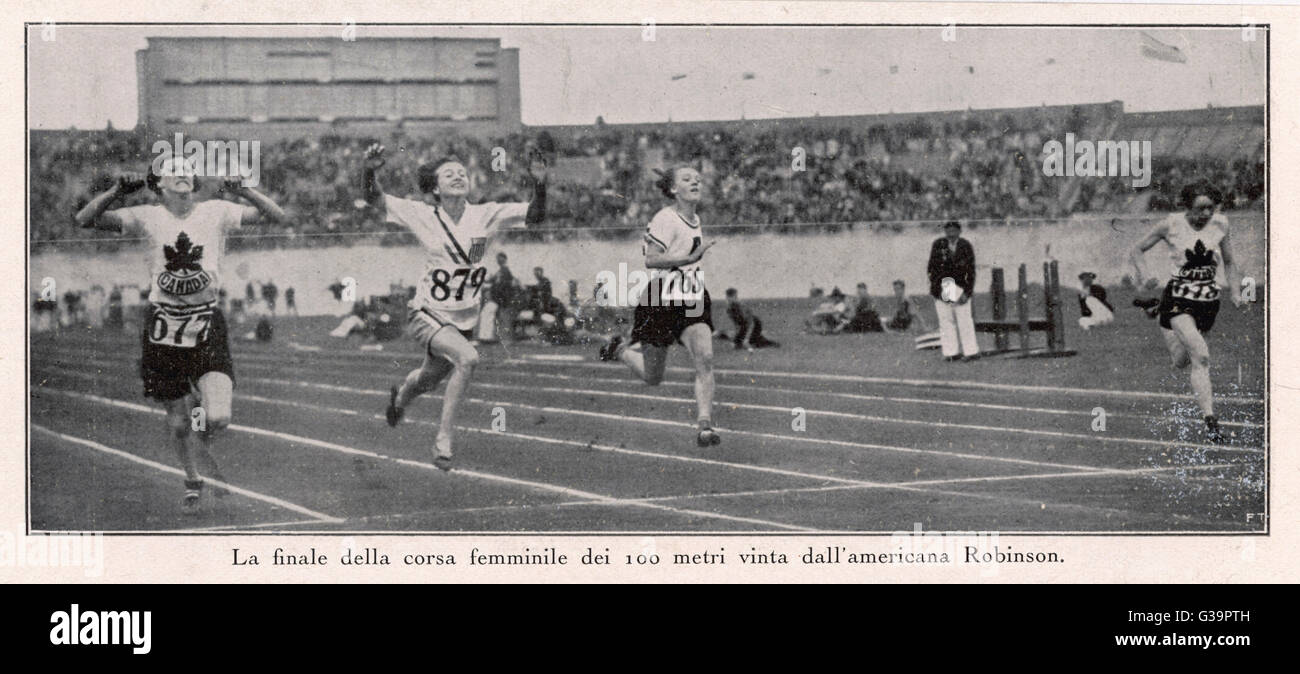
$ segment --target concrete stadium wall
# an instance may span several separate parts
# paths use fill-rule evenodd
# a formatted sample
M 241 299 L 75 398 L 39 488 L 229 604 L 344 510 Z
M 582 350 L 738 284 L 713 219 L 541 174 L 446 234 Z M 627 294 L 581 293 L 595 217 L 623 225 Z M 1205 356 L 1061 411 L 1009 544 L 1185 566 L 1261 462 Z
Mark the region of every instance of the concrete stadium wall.
M 867 282 L 872 295 L 890 295 L 890 283 L 897 277 L 907 282 L 909 294 L 926 294 L 928 285 L 925 269 L 930 243 L 941 234 L 937 224 L 859 227 L 853 231 L 836 233 L 721 235 L 705 260 L 706 284 L 718 299 L 726 287 L 735 287 L 748 298 L 806 297 L 814 285 L 828 290 L 837 285 L 850 295 L 857 282 Z M 1127 262 L 1129 248 L 1143 235 L 1155 217 L 1115 219 L 1105 216 L 1085 216 L 1068 220 L 968 225 L 963 235 L 975 245 L 978 267 L 977 290 L 987 291 L 991 265 L 1006 268 L 1008 288 L 1015 288 L 1017 265 L 1028 263 L 1030 282 L 1041 282 L 1043 261 L 1059 259 L 1062 285 L 1077 286 L 1077 275 L 1084 270 L 1096 272 L 1102 285 L 1114 286 L 1131 270 Z M 243 297 L 245 282 L 272 279 L 282 291 L 294 286 L 301 314 L 336 314 L 343 310 L 326 288 L 340 276 L 357 280 L 359 296 L 386 293 L 390 283 L 414 284 L 422 268 L 422 255 L 416 247 L 361 246 L 230 253 L 222 266 L 223 279 L 231 297 Z M 639 238 L 619 241 L 499 242 L 495 250 L 508 253 L 510 267 L 522 283 L 531 283 L 533 266 L 542 266 L 554 285 L 556 296 L 567 300 L 567 280 L 578 280 L 580 297 L 589 297 L 598 272 L 618 272 L 620 261 L 630 270 L 642 269 Z M 66 289 L 87 289 L 92 285 L 145 284 L 143 256 L 139 250 L 100 255 L 43 253 L 30 259 L 30 288 L 35 291 L 46 277 L 55 278 L 60 295 Z M 1263 285 L 1266 256 L 1265 222 L 1262 212 L 1228 213 L 1236 253 L 1244 273 Z M 1167 261 L 1153 250 L 1147 264 L 1147 274 L 1167 274 Z

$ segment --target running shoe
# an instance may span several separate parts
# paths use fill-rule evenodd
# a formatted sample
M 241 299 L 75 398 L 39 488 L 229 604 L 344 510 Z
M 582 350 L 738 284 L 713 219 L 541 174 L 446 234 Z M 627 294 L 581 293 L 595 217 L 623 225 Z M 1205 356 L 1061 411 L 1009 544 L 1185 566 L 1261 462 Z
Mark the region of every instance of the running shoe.
M 1220 427 L 1217 416 L 1213 415 L 1208 415 L 1204 417 L 1206 428 L 1206 439 L 1210 442 L 1216 444 L 1225 443 L 1227 439 Z
M 187 480 L 184 482 L 186 489 L 182 502 L 182 506 L 184 514 L 195 514 L 198 512 L 203 484 L 203 480 Z
M 1161 302 L 1160 298 L 1138 298 L 1133 300 L 1132 305 L 1141 309 L 1150 318 L 1155 318 L 1158 314 L 1158 309 Z
M 440 470 L 447 472 L 452 471 L 452 454 L 450 440 L 435 439 L 435 452 L 434 465 Z
M 697 445 L 700 447 L 705 447 L 718 445 L 721 441 L 720 437 L 708 421 L 701 421 L 699 431 L 697 437 Z
M 386 411 L 386 421 L 390 427 L 394 427 L 402 420 L 404 413 L 403 409 L 397 407 L 396 403 L 398 395 L 398 386 L 393 386 L 390 390 L 390 399 Z

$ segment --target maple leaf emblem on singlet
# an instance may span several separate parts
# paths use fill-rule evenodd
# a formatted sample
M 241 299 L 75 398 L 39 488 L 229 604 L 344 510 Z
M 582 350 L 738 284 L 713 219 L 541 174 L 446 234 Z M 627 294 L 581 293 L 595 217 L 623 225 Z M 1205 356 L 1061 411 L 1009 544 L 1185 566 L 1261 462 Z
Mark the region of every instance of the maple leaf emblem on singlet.
M 1192 249 L 1185 249 L 1185 260 L 1184 268 L 1193 268 L 1212 267 L 1216 265 L 1213 251 L 1206 248 L 1202 240 L 1198 239 Z
M 168 245 L 164 245 L 164 253 L 166 260 L 165 270 L 172 272 L 195 271 L 202 271 L 202 267 L 199 263 L 202 258 L 204 246 L 193 246 L 191 240 L 185 232 L 181 232 L 175 243 L 175 247 Z

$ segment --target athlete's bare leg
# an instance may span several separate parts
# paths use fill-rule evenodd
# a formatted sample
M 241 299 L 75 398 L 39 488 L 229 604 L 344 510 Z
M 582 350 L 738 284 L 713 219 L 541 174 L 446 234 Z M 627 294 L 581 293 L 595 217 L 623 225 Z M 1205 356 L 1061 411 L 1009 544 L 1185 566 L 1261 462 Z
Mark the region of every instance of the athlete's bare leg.
M 1194 320 L 1190 315 L 1180 314 L 1170 319 L 1170 325 L 1186 353 L 1187 367 L 1194 396 L 1204 416 L 1209 417 L 1214 416 L 1212 386 L 1209 373 L 1210 357 L 1208 347 L 1203 336 L 1197 329 Z
M 453 365 L 447 358 L 426 353 L 425 359 L 420 367 L 413 370 L 406 376 L 398 391 L 397 400 L 397 407 L 402 410 L 413 400 L 417 397 L 436 388 L 453 370 Z
M 452 453 L 451 446 L 453 440 L 455 419 L 460 402 L 468 388 L 474 370 L 479 362 L 479 353 L 456 329 L 444 327 L 436 332 L 431 339 L 429 347 L 430 354 L 441 357 L 450 363 L 451 368 L 447 383 L 437 434 L 435 438 L 437 456 L 444 459 L 449 459 Z
M 188 439 L 191 429 L 191 419 L 190 415 L 192 398 L 188 395 L 174 400 L 163 402 L 166 409 L 166 423 L 168 440 L 176 453 L 185 472 L 187 481 L 192 482 L 200 479 L 194 455 L 189 446 Z
M 680 339 L 692 356 L 695 369 L 695 377 L 694 388 L 697 405 L 697 419 L 703 424 L 711 422 L 711 413 L 714 390 L 712 335 L 708 325 L 703 323 L 693 323 L 682 332 Z
M 657 385 L 662 382 L 666 366 L 668 347 L 659 347 L 643 344 L 639 351 L 628 346 L 623 346 L 618 354 L 618 360 L 626 364 L 637 376 L 649 385 Z
M 197 434 L 200 441 L 195 453 L 197 458 L 203 465 L 205 473 L 218 481 L 226 482 L 217 462 L 211 452 L 212 443 L 223 435 L 230 422 L 233 396 L 233 383 L 229 376 L 220 372 L 210 372 L 203 375 L 198 382 L 199 396 L 198 405 L 204 409 L 204 428 Z M 218 496 L 224 496 L 228 492 L 223 488 L 216 488 L 213 493 Z
M 1162 329 L 1161 331 L 1171 358 L 1172 365 L 1176 368 L 1182 369 L 1187 367 L 1191 363 L 1187 351 L 1178 335 L 1173 329 Z

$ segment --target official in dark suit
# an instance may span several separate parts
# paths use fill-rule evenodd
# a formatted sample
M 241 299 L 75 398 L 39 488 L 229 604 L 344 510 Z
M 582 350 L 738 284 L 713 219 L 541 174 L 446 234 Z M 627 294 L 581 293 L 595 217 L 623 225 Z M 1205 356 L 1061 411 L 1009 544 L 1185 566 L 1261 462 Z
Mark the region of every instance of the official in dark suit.
M 939 319 L 941 350 L 945 360 L 956 360 L 963 356 L 968 360 L 977 358 L 979 353 L 970 301 L 973 295 L 975 280 L 975 254 L 971 243 L 960 236 L 962 226 L 956 221 L 948 221 L 944 226 L 945 236 L 934 241 L 931 250 L 927 269 L 930 282 L 930 293 L 935 298 L 936 312 Z

